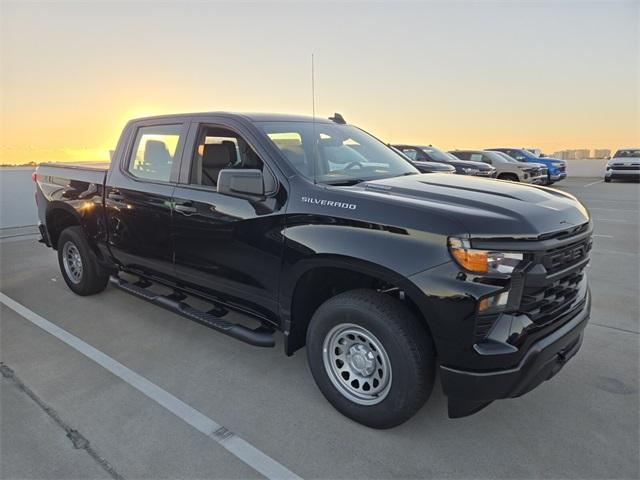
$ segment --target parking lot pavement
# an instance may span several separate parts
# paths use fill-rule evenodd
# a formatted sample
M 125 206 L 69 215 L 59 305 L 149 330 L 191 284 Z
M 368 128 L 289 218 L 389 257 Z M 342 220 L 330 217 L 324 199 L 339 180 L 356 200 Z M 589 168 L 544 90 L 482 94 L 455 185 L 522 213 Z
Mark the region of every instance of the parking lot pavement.
M 0 290 L 10 298 L 92 346 L 230 430 L 273 459 L 303 478 L 458 478 L 462 477 L 541 478 L 638 478 L 639 410 L 638 379 L 639 306 L 638 249 L 639 184 L 604 184 L 595 178 L 564 181 L 559 188 L 578 196 L 594 215 L 596 233 L 592 264 L 589 269 L 593 299 L 592 319 L 581 352 L 552 380 L 523 397 L 495 403 L 474 416 L 456 420 L 446 418 L 446 401 L 438 387 L 427 405 L 410 422 L 389 431 L 374 431 L 345 419 L 326 402 L 312 381 L 303 350 L 290 358 L 284 357 L 280 340 L 275 349 L 255 349 L 112 288 L 94 297 L 77 297 L 68 290 L 60 275 L 54 253 L 31 239 L 0 241 L 1 269 Z M 125 478 L 259 478 L 257 471 L 119 378 L 7 307 L 1 306 L 1 358 L 32 391 L 89 441 L 95 451 Z M 43 434 L 41 450 L 50 450 L 50 455 L 35 455 L 29 441 L 17 442 L 17 435 L 30 435 L 21 425 L 48 422 L 37 410 L 15 407 L 20 403 L 3 380 L 1 442 L 12 449 L 2 448 L 1 478 L 29 477 L 52 462 L 51 455 L 69 460 L 67 472 L 50 471 L 49 477 L 105 477 L 94 465 L 72 461 L 70 455 L 82 455 L 62 433 Z

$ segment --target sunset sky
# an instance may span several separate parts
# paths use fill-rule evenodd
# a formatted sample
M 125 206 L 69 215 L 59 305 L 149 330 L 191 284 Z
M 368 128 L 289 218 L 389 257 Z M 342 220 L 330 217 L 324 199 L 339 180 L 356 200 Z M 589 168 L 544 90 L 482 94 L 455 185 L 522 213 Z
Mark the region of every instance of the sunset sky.
M 173 112 L 228 110 L 311 114 L 310 55 L 316 54 L 316 114 L 325 117 L 335 112 L 388 142 L 432 143 L 445 149 L 502 146 L 537 147 L 548 153 L 565 148 L 612 148 L 640 145 L 640 1 L 433 2 L 413 3 L 209 2 L 23 2 L 0 0 L 1 70 L 1 163 L 106 160 L 125 122 L 131 117 Z

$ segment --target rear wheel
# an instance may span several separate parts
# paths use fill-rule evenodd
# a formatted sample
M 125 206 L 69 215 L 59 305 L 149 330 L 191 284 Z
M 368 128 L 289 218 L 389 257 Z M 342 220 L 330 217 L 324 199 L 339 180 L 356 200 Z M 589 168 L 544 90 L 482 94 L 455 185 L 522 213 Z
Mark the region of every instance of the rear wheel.
M 105 289 L 109 278 L 108 273 L 98 265 L 97 261 L 86 240 L 81 226 L 73 226 L 67 228 L 60 234 L 57 245 L 59 265 L 63 278 L 70 289 L 76 294 L 85 296 L 97 293 Z
M 375 428 L 390 428 L 405 422 L 417 412 L 430 396 L 434 384 L 435 357 L 431 339 L 426 329 L 403 303 L 386 295 L 370 290 L 353 290 L 338 295 L 328 300 L 318 308 L 311 321 L 307 334 L 307 351 L 309 364 L 315 381 L 324 395 L 335 408 L 346 416 L 360 423 Z

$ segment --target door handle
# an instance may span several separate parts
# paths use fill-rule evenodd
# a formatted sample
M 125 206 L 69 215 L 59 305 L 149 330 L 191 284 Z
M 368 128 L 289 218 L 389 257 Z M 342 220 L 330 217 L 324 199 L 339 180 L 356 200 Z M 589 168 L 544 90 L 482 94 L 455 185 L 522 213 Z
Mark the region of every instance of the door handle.
M 184 215 L 191 215 L 197 212 L 197 208 L 187 204 L 178 204 L 174 206 L 174 210 Z

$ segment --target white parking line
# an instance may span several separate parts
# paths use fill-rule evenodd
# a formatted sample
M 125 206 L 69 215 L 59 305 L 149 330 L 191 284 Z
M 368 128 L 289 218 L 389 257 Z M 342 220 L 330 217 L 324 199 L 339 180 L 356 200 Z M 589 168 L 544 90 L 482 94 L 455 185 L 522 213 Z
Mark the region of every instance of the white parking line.
M 181 419 L 219 444 L 231 453 L 261 474 L 270 479 L 301 479 L 297 475 L 255 447 L 224 427 L 150 381 L 70 333 L 47 320 L 0 292 L 0 303 L 2 303 L 29 321 L 57 338 L 103 367 Z
M 603 182 L 603 180 L 599 180 L 594 182 L 593 182 L 583 185 L 583 187 L 588 187 L 593 185 L 598 184 Z
M 596 221 L 603 222 L 623 223 L 631 223 L 627 220 L 622 219 L 618 219 L 598 218 L 594 218 L 596 217 L 592 218 Z
M 633 210 L 625 209 L 618 209 L 608 208 L 598 207 L 594 207 L 588 206 L 589 210 L 594 210 L 611 211 L 615 212 L 632 213 L 640 214 L 640 209 Z
M 611 238 L 613 238 L 615 237 L 611 235 L 597 234 L 593 234 L 593 237 Z
M 624 252 L 615 250 L 597 249 L 592 251 L 595 254 L 600 254 L 607 255 L 611 254 L 627 256 L 635 258 L 638 258 L 638 253 L 628 252 Z

